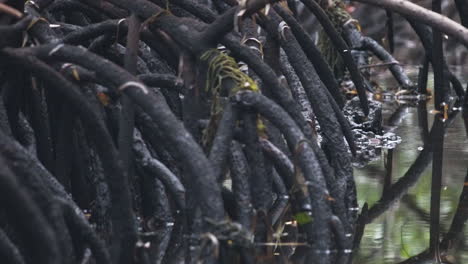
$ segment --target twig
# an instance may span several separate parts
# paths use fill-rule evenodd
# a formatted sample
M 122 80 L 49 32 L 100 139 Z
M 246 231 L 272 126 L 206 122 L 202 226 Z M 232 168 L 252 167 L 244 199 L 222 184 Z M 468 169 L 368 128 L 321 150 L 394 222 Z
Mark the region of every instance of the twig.
M 8 14 L 17 18 L 19 18 L 23 17 L 23 14 L 21 12 L 14 8 L 5 4 L 1 3 L 0 4 L 0 12 L 3 13 Z

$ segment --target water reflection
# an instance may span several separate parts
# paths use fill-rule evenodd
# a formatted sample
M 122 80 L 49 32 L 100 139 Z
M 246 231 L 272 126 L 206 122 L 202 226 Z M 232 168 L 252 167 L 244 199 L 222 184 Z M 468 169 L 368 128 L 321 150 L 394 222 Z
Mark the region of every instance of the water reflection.
M 360 248 L 354 257 L 354 263 L 435 263 L 433 255 L 440 256 L 439 260 L 444 263 L 468 263 L 468 244 L 465 238 L 468 234 L 463 227 L 465 221 L 468 217 L 468 192 L 466 184 L 467 180 L 468 148 L 467 131 L 465 125 L 467 115 L 453 114 L 443 121 L 443 113 L 435 115 L 431 113 L 433 102 L 420 102 L 419 104 L 405 105 L 390 102 L 383 105 L 384 129 L 393 131 L 402 138 L 402 143 L 392 150 L 385 150 L 380 160 L 373 161 L 364 168 L 355 170 L 359 203 L 363 208 L 355 246 Z M 434 148 L 438 148 L 431 142 L 440 142 L 442 130 L 445 130 L 443 155 L 436 155 L 436 161 L 440 157 L 440 164 L 436 162 L 431 166 Z M 436 177 L 439 169 L 442 177 L 439 188 L 436 181 L 431 195 L 432 171 Z M 437 198 L 437 189 L 440 189 L 440 203 Z M 433 202 L 431 216 L 431 197 Z M 440 214 L 437 206 L 440 204 Z M 433 243 L 431 247 L 431 234 Z

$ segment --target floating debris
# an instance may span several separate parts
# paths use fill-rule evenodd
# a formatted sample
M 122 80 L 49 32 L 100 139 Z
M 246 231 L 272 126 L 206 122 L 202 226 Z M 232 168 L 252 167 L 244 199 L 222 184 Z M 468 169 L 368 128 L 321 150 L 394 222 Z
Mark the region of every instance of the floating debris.
M 382 103 L 374 100 L 369 100 L 370 114 L 366 117 L 360 107 L 359 103 L 359 99 L 356 97 L 348 101 L 343 110 L 346 117 L 350 124 L 357 149 L 356 154 L 353 160 L 353 166 L 361 168 L 373 161 L 380 159 L 380 154 L 382 149 L 393 149 L 401 142 L 401 138 L 392 132 L 384 132 L 382 125 Z

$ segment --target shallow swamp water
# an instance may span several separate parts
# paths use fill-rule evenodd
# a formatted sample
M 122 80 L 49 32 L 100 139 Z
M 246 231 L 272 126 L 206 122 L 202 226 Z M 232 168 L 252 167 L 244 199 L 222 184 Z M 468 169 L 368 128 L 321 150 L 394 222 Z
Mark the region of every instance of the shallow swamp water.
M 431 222 L 435 225 L 435 217 L 430 215 L 431 195 L 432 161 L 427 164 L 422 174 L 403 184 L 405 191 L 400 195 L 391 192 L 399 192 L 394 188 L 389 187 L 401 179 L 424 150 L 424 137 L 428 135 L 425 128 L 426 124 L 430 131 L 434 118 L 432 100 L 408 103 L 393 101 L 382 102 L 383 123 L 385 130 L 393 132 L 403 140 L 392 150 L 382 149 L 378 159 L 372 161 L 362 168 L 355 168 L 354 174 L 356 182 L 360 209 L 367 203 L 370 209 L 384 196 L 396 196 L 400 197 L 385 210 L 375 216 L 365 227 L 359 248 L 354 254 L 354 263 L 434 263 L 423 258 L 414 258 L 419 254 L 423 255 L 430 245 L 430 230 Z M 459 113 L 445 131 L 443 154 L 442 183 L 440 201 L 440 222 L 438 226 L 440 231 L 440 241 L 447 237 L 446 233 L 452 230 L 458 231 L 452 236 L 448 235 L 447 243 L 449 250 L 440 250 L 440 259 L 442 263 L 468 263 L 468 228 L 461 227 L 457 228 L 453 225 L 460 225 L 460 220 L 453 221 L 456 211 L 461 216 L 468 214 L 466 205 L 459 203 L 463 188 L 468 185 L 466 182 L 468 163 L 467 115 Z M 396 84 L 384 77 L 384 73 L 379 75 L 379 84 L 391 88 Z M 467 70 L 459 67 L 455 69 L 462 83 L 466 83 L 467 77 L 461 73 Z M 407 69 L 416 79 L 417 67 L 411 67 Z M 432 91 L 432 75 L 429 75 L 428 89 Z

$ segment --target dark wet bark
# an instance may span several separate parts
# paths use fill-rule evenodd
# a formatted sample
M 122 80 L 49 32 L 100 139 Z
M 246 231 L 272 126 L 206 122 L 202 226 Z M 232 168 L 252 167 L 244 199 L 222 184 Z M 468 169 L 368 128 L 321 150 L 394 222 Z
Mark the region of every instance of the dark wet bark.
M 290 197 L 289 199 L 288 191 L 283 180 L 276 171 L 277 170 L 272 170 L 270 176 L 271 174 L 274 191 L 275 189 L 276 198 L 271 208 L 269 213 L 271 216 L 271 225 L 274 226 L 278 224 L 280 219 L 286 212 Z
M 423 65 L 419 72 L 418 77 L 418 92 L 422 94 L 427 94 L 427 86 L 429 67 L 429 59 L 427 58 L 425 58 L 423 64 Z
M 327 249 L 330 245 L 330 230 L 328 226 L 328 218 L 331 217 L 331 210 L 327 201 L 328 193 L 324 177 L 320 172 L 321 168 L 313 151 L 302 133 L 289 116 L 275 104 L 266 98 L 251 92 L 240 93 L 235 96 L 236 100 L 240 103 L 250 107 L 254 107 L 258 112 L 277 126 L 285 136 L 291 151 L 297 155 L 297 159 L 302 172 L 307 181 L 306 184 L 312 203 L 312 214 L 314 218 L 314 224 L 321 227 L 317 229 L 313 228 L 309 234 L 308 241 L 314 245 L 320 252 Z M 316 190 L 322 190 L 319 192 Z
M 447 78 L 444 71 L 444 61 L 443 46 L 442 35 L 440 31 L 433 29 L 432 32 L 432 41 L 433 45 L 432 50 L 431 63 L 434 70 L 434 105 L 435 109 L 439 110 L 443 109 L 443 105 L 442 105 L 445 101 L 447 96 L 444 87 L 446 87 L 446 83 L 445 81 Z M 432 4 L 432 8 L 434 12 L 441 13 L 441 0 L 434 0 Z
M 412 89 L 414 85 L 396 59 L 379 44 L 376 41 L 369 37 L 363 36 L 361 32 L 359 32 L 355 25 L 351 23 L 343 26 L 344 34 L 348 40 L 351 48 L 356 49 L 362 49 L 367 50 L 371 52 L 376 56 L 384 63 L 389 64 L 388 67 L 394 77 L 398 82 L 404 89 Z
M 342 109 L 344 105 L 344 100 L 342 95 L 339 89 L 339 86 L 328 63 L 324 60 L 318 49 L 315 44 L 311 38 L 293 16 L 288 13 L 285 9 L 278 5 L 274 5 L 274 9 L 290 27 L 292 32 L 295 36 L 298 42 L 304 51 L 310 62 L 312 63 L 320 78 L 331 94 L 338 105 Z
M 252 227 L 253 211 L 251 190 L 249 180 L 251 177 L 251 171 L 246 159 L 241 146 L 238 142 L 234 141 L 231 143 L 230 154 L 231 168 L 232 189 L 234 196 L 236 204 L 236 219 L 240 224 L 244 225 L 246 229 L 250 230 Z
M 2 230 L 0 230 L 0 257 L 5 261 L 9 263 L 16 264 L 23 264 L 26 262 L 25 261 L 19 250 L 15 244 L 11 240 L 6 233 Z
M 130 194 L 128 188 L 127 179 L 124 172 L 120 169 L 120 163 L 117 154 L 107 130 L 100 119 L 92 110 L 93 108 L 82 97 L 74 86 L 46 65 L 31 56 L 19 54 L 19 55 L 12 51 L 7 56 L 15 56 L 17 63 L 21 63 L 28 68 L 35 74 L 36 74 L 64 96 L 68 96 L 70 103 L 73 103 L 79 113 L 87 117 L 81 120 L 88 122 L 86 126 L 95 136 L 100 135 L 99 139 L 94 137 L 93 141 L 96 145 L 100 155 L 108 178 L 107 180 L 111 191 L 111 198 L 113 201 L 113 212 L 114 228 L 119 231 L 120 242 L 124 245 L 118 245 L 122 248 L 121 255 L 127 248 L 127 256 L 122 258 L 127 260 L 130 256 L 130 252 L 133 247 L 134 235 L 134 219 L 131 207 Z
M 440 254 L 440 250 L 439 246 L 440 238 L 440 203 L 441 199 L 442 179 L 443 154 L 444 136 L 444 127 L 443 122 L 440 115 L 437 115 L 433 128 L 435 132 L 431 140 L 434 144 L 432 152 L 432 172 L 431 195 L 431 201 L 430 214 L 431 218 L 430 227 L 430 252 L 436 259 Z
M 24 241 L 25 249 L 28 254 L 28 259 L 33 260 L 38 263 L 61 263 L 60 256 L 54 230 L 51 227 L 36 203 L 28 193 L 27 188 L 21 187 L 13 173 L 8 167 L 4 158 L 0 159 L 2 170 L 0 174 L 1 181 L 1 200 L 7 215 L 11 217 L 9 220 L 16 228 L 22 240 Z M 8 137 L 2 134 L 1 141 L 10 140 Z M 4 143 L 2 148 L 8 148 Z M 39 226 L 42 228 L 37 228 Z
M 29 91 L 31 100 L 28 104 L 30 107 L 28 114 L 30 117 L 32 127 L 35 133 L 34 133 L 36 141 L 37 154 L 39 159 L 49 171 L 54 172 L 54 155 L 52 143 L 52 134 L 49 127 L 49 118 L 48 111 L 42 89 L 35 79 L 32 79 L 31 90 Z M 63 127 L 67 124 L 61 124 L 63 125 L 58 125 L 58 127 Z M 23 83 L 23 88 L 27 85 Z M 21 81 L 25 82 L 26 80 Z
M 196 183 L 210 190 L 201 191 L 200 195 L 211 197 L 203 202 L 202 206 L 205 210 L 206 216 L 210 215 L 216 219 L 221 219 L 223 210 L 218 210 L 222 203 L 212 199 L 220 194 L 217 186 L 209 184 L 215 180 L 203 181 L 205 177 L 212 178 L 213 176 L 211 169 L 203 155 L 199 146 L 195 144 L 191 136 L 185 132 L 185 130 L 169 109 L 160 94 L 145 94 L 144 90 L 135 86 L 131 86 L 123 90 L 132 100 L 145 110 L 165 133 L 165 137 L 174 145 L 176 153 L 186 162 L 189 167 L 191 172 L 200 176 L 195 178 Z M 132 81 L 138 83 L 138 79 L 109 61 L 101 59 L 85 50 L 69 46 L 65 46 L 53 54 L 56 59 L 61 59 L 76 63 L 93 70 L 115 84 L 118 87 Z M 49 46 L 48 48 L 33 50 L 39 57 L 43 56 L 49 59 L 54 58 L 46 55 L 56 46 Z M 84 51 L 87 56 L 83 56 Z M 153 103 L 158 101 L 161 103 Z
M 162 163 L 156 159 L 152 157 L 146 145 L 141 137 L 138 133 L 135 133 L 133 147 L 138 165 L 142 167 L 143 169 L 148 171 L 150 175 L 154 175 L 162 182 L 174 197 L 175 200 L 181 211 L 185 209 L 185 189 L 183 185 L 177 177 Z
M 351 160 L 356 151 L 352 130 L 342 110 L 345 102 L 337 80 L 298 18 L 301 5 L 292 1 L 277 4 L 270 0 L 228 1 L 158 0 L 110 0 L 106 1 L 36 0 L 14 4 L 18 10 L 4 8 L 13 1 L 0 4 L 0 142 L 0 203 L 0 254 L 4 261 L 15 263 L 193 263 L 247 263 L 281 261 L 324 263 L 350 262 L 351 241 L 360 239 L 366 223 L 382 213 L 412 185 L 430 161 L 435 142 L 427 140 L 425 149 L 407 174 L 393 185 L 389 176 L 383 198 L 373 207 L 364 209 L 356 228 L 356 197 Z M 374 42 L 358 34 L 359 45 L 345 42 L 333 26 L 332 20 L 316 1 L 304 0 L 305 6 L 313 11 L 343 58 L 357 88 L 362 109 L 367 113 L 366 86 L 347 47 L 370 49 L 385 62 L 394 59 Z M 423 28 L 422 38 L 430 60 L 441 62 L 440 53 L 433 55 L 432 33 Z M 209 69 L 219 84 L 212 91 L 206 89 Z M 456 91 L 462 85 L 442 66 Z M 391 69 L 405 83 L 400 66 L 390 65 Z M 223 50 L 210 58 L 204 61 L 203 55 L 216 49 Z M 447 110 L 445 128 L 454 118 Z M 425 87 L 424 72 L 420 84 Z
M 328 17 L 318 3 L 313 0 L 303 0 L 303 4 L 309 8 L 311 12 L 315 15 L 317 19 L 321 24 L 330 39 L 335 46 L 338 52 L 341 56 L 344 62 L 350 73 L 352 79 L 357 89 L 362 108 L 365 115 L 368 115 L 369 109 L 366 93 L 367 88 L 363 78 L 358 69 L 355 62 L 351 55 L 351 50 L 343 39 L 337 31 Z
M 350 158 L 347 153 L 347 148 L 342 140 L 344 138 L 341 127 L 336 116 L 329 114 L 332 113 L 343 114 L 336 108 L 337 112 L 334 111 L 332 104 L 329 99 L 334 100 L 327 96 L 327 91 L 324 87 L 313 68 L 308 62 L 298 46 L 289 29 L 285 28 L 282 33 L 277 33 L 277 37 L 284 49 L 305 90 L 321 129 L 324 140 L 325 151 L 328 156 L 331 165 L 334 169 L 335 173 L 334 177 L 329 175 L 326 179 L 333 197 L 337 197 L 337 201 L 343 201 L 342 197 L 346 193 L 348 182 L 352 176 L 352 170 L 350 162 Z M 350 205 L 340 204 L 337 202 L 337 209 L 341 219 L 347 222 L 347 217 L 345 207 Z M 270 23 L 269 33 L 274 34 L 273 28 L 279 27 L 279 21 L 276 14 L 276 18 L 271 18 L 274 23 Z M 344 118 L 339 118 L 340 121 L 345 122 Z M 349 201 L 350 204 L 354 202 Z
M 468 27 L 468 5 L 465 1 L 459 0 L 455 0 L 456 5 L 458 10 L 461 22 L 463 26 Z
M 118 146 L 120 158 L 122 162 L 122 169 L 126 171 L 129 183 L 134 179 L 133 162 L 133 155 L 132 151 L 134 135 L 135 117 L 135 107 L 131 99 L 125 93 L 121 98 L 121 105 L 118 136 Z M 124 68 L 131 74 L 135 75 L 137 72 L 137 63 L 139 47 L 140 31 L 140 20 L 136 14 L 132 14 L 127 20 L 129 25 L 128 28 L 125 53 L 124 58 Z
M 229 154 L 230 144 L 233 138 L 235 129 L 236 123 L 238 119 L 238 109 L 229 104 L 227 104 L 224 109 L 223 114 L 218 126 L 215 137 L 213 141 L 212 146 L 209 152 L 209 159 L 213 165 L 214 173 L 219 182 L 223 180 L 223 176 L 222 174 L 226 165 L 226 163 Z
M 406 17 L 407 21 L 408 20 L 420 39 L 425 49 L 427 58 L 431 63 L 435 63 L 442 67 L 444 72 L 445 77 L 446 81 L 448 79 L 452 85 L 452 87 L 459 97 L 462 97 L 464 94 L 463 88 L 460 82 L 456 76 L 449 70 L 444 58 L 442 58 L 439 62 L 436 63 L 437 60 L 434 60 L 434 43 L 432 37 L 432 32 L 431 28 L 425 25 L 419 23 L 415 21 L 410 18 Z M 445 90 L 444 94 L 448 94 L 447 90 L 448 86 L 445 85 L 443 86 Z
M 386 37 L 387 35 L 387 39 L 389 46 L 389 50 L 392 55 L 395 49 L 395 44 L 394 39 L 395 35 L 394 28 L 394 16 L 392 12 L 388 10 L 386 10 L 387 22 L 386 21 L 387 32 Z

